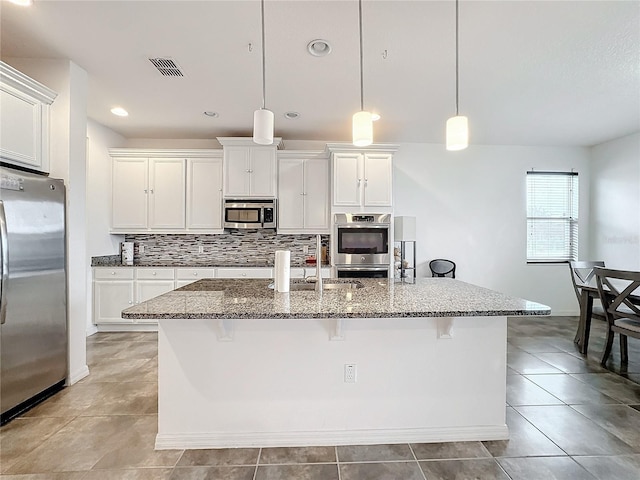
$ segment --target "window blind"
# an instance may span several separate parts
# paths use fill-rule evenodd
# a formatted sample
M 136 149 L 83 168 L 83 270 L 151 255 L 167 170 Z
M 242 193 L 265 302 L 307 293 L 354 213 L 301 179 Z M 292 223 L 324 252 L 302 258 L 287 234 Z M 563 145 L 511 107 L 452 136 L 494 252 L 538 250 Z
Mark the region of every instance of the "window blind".
M 574 172 L 533 172 L 527 172 L 527 262 L 559 262 L 577 260 L 578 256 L 578 175 Z

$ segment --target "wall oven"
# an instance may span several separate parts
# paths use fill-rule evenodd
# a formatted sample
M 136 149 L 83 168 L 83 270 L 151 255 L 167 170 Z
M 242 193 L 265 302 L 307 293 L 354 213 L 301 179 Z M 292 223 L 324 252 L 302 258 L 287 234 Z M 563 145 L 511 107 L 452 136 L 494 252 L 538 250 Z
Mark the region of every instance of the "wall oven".
M 224 228 L 241 229 L 245 229 L 276 228 L 276 199 L 226 199 L 224 202 Z
M 334 219 L 335 239 L 335 263 L 338 277 L 387 277 L 390 263 L 390 236 L 391 214 L 336 214 Z

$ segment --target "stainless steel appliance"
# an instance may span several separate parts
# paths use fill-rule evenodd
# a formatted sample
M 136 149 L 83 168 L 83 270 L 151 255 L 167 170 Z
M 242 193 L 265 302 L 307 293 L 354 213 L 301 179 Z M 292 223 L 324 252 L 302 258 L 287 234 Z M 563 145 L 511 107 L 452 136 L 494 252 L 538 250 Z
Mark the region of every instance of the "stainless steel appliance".
M 241 229 L 276 228 L 276 199 L 226 199 L 224 203 L 224 228 Z
M 390 238 L 391 214 L 335 214 L 334 223 L 336 249 L 335 262 L 338 277 L 387 277 L 390 265 Z
M 0 423 L 4 424 L 10 419 L 63 387 L 67 370 L 66 260 L 65 253 L 65 187 L 63 181 L 7 168 L 0 168 L 0 246 L 1 250 L 0 317 Z

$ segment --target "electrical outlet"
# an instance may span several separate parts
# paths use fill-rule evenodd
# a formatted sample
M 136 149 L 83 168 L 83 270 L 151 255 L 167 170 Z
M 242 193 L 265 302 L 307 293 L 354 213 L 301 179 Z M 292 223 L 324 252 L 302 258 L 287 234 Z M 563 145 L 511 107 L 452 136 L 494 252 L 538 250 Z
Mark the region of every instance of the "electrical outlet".
M 198 253 L 202 254 L 203 252 L 204 254 L 204 249 L 203 245 L 199 245 L 198 248 Z
M 357 379 L 357 365 L 355 364 L 345 364 L 344 367 L 344 382 L 347 383 L 356 383 Z
M 308 245 L 304 245 L 303 248 L 303 254 L 307 254 L 309 253 L 309 249 Z
M 139 247 L 139 252 L 140 254 L 144 253 L 145 249 L 145 248 L 144 244 L 140 244 Z

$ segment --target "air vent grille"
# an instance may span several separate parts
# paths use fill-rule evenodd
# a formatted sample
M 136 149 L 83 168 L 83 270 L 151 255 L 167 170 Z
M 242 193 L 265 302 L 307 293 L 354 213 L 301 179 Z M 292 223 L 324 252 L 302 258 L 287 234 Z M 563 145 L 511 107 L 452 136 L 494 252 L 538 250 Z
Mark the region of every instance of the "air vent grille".
M 183 77 L 184 75 L 180 68 L 175 61 L 170 58 L 149 58 L 150 62 L 156 67 L 160 74 L 164 76 L 179 77 Z

